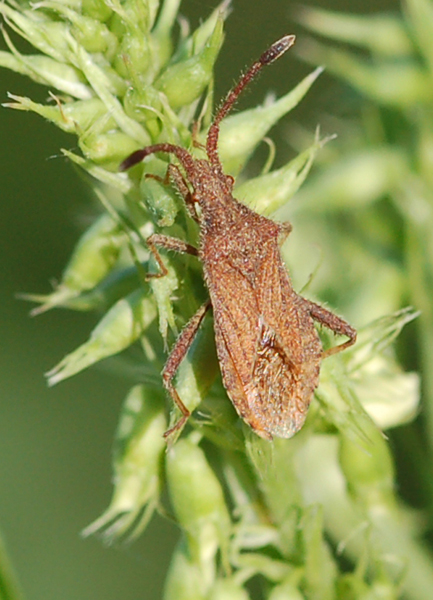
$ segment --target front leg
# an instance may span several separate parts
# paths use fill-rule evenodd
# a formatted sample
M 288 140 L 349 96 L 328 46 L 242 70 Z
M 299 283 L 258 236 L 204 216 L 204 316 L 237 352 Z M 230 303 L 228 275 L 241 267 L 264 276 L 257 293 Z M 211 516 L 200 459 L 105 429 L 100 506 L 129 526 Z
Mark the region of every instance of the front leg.
M 167 438 L 176 431 L 181 430 L 191 413 L 181 399 L 172 382 L 181 363 L 188 351 L 200 326 L 207 311 L 210 307 L 210 301 L 205 302 L 185 326 L 177 340 L 168 358 L 163 370 L 162 375 L 163 383 L 173 400 L 180 410 L 182 414 L 181 418 L 169 430 L 165 432 L 164 437 Z
M 151 253 L 152 253 L 160 268 L 160 273 L 149 273 L 146 275 L 146 279 L 163 277 L 168 273 L 167 269 L 157 249 L 157 246 L 163 247 L 167 249 L 181 253 L 185 253 L 198 256 L 198 250 L 193 246 L 177 238 L 172 237 L 159 234 L 152 234 L 147 238 L 146 242 Z
M 194 220 L 198 222 L 198 218 L 195 209 L 192 194 L 184 177 L 177 165 L 169 164 L 166 173 L 165 177 L 149 173 L 145 173 L 145 178 L 153 179 L 159 182 L 163 185 L 168 186 L 172 181 L 175 185 L 175 186 L 182 197 L 190 215 Z
M 191 217 L 198 223 L 198 218 L 195 209 L 194 202 L 192 198 L 192 194 L 182 173 L 178 167 L 171 163 L 168 167 L 166 177 L 169 180 L 173 181 L 177 189 L 181 195 L 184 201 L 186 207 Z
M 332 331 L 336 334 L 347 336 L 349 340 L 341 344 L 323 351 L 322 358 L 325 358 L 341 351 L 351 346 L 356 342 L 357 334 L 356 330 L 347 322 L 343 319 L 319 305 L 304 298 L 302 298 L 312 318 Z

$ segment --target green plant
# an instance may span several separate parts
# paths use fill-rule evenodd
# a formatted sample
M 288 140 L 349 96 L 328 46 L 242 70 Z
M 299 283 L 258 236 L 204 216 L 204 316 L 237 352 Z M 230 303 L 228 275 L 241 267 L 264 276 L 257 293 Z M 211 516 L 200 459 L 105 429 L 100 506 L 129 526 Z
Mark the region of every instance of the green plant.
M 195 243 L 198 232 L 173 189 L 137 170 L 129 175 L 118 173 L 118 165 L 132 150 L 161 141 L 192 147 L 191 126 L 200 114 L 199 140 L 204 138 L 212 113 L 213 68 L 222 42 L 226 2 L 191 34 L 182 28 L 175 48 L 172 37 L 180 2 L 86 0 L 81 3 L 46 0 L 34 6 L 11 2 L 0 6 L 6 24 L 36 48 L 37 54 L 22 55 L 4 30 L 9 52 L 0 52 L 0 65 L 26 75 L 56 91 L 49 105 L 11 94 L 8 107 L 36 112 L 77 137 L 81 154 L 62 151 L 87 174 L 89 185 L 105 210 L 80 240 L 59 284 L 50 295 L 29 297 L 40 304 L 34 314 L 56 307 L 103 312 L 88 341 L 61 361 L 48 375 L 52 385 L 137 343 L 143 352 L 138 360 L 139 375 L 123 405 L 114 447 L 115 490 L 109 508 L 85 533 L 100 533 L 106 540 L 133 539 L 142 532 L 155 510 L 173 512 L 182 532 L 167 578 L 164 599 L 248 598 L 249 580 L 256 579 L 264 598 L 397 598 L 403 590 L 408 598 L 427 599 L 433 586 L 433 570 L 428 549 L 418 539 L 415 525 L 394 490 L 394 468 L 389 448 L 380 430 L 409 420 L 417 410 L 418 375 L 403 372 L 390 346 L 404 325 L 418 314 L 402 302 L 399 269 L 386 268 L 387 281 L 395 284 L 380 295 L 373 283 L 349 274 L 348 263 L 370 274 L 389 265 L 370 252 L 341 224 L 356 197 L 361 207 L 364 227 L 378 228 L 379 216 L 366 205 L 374 199 L 370 183 L 386 185 L 406 162 L 397 152 L 365 153 L 370 171 L 358 163 L 353 171 L 337 171 L 332 202 L 323 207 L 314 194 L 314 182 L 297 196 L 295 233 L 287 246 L 299 259 L 293 270 L 297 290 L 315 270 L 309 293 L 344 307 L 344 312 L 362 327 L 356 347 L 323 362 L 321 381 L 305 427 L 293 439 L 265 442 L 243 426 L 229 402 L 218 375 L 211 320 L 206 320 L 177 375 L 176 388 L 190 410 L 200 407 L 181 439 L 167 453 L 163 435 L 168 425 L 160 375 L 168 345 L 206 297 L 199 265 L 190 257 L 163 256 L 169 275 L 146 283 L 145 272 L 155 269 L 144 240 L 154 229 Z M 220 153 L 226 171 L 236 177 L 270 127 L 301 100 L 321 71 L 317 69 L 281 99 L 229 117 L 222 123 Z M 285 213 L 285 206 L 303 182 L 324 141 L 317 136 L 310 147 L 285 166 L 272 172 L 270 163 L 251 181 L 239 181 L 234 194 L 261 214 Z M 167 161 L 152 156 L 142 170 L 165 177 Z M 309 239 L 321 240 L 324 267 L 317 268 L 317 251 L 305 242 Z M 162 505 L 161 491 L 167 486 L 171 508 Z M 356 173 L 365 187 L 352 185 Z M 342 556 L 353 566 L 346 569 Z
M 364 222 L 364 231 L 370 231 L 371 255 L 376 264 L 380 252 L 387 255 L 380 265 L 388 285 L 379 296 L 380 301 L 399 306 L 408 301 L 422 312 L 417 322 L 418 330 L 417 342 L 420 355 L 425 395 L 425 422 L 427 438 L 430 444 L 433 437 L 433 383 L 431 366 L 433 359 L 433 314 L 430 295 L 432 275 L 431 235 L 432 225 L 432 136 L 431 117 L 433 102 L 431 87 L 433 68 L 431 34 L 433 30 L 433 5 L 430 0 L 403 0 L 402 16 L 390 14 L 364 17 L 306 9 L 301 12 L 301 20 L 308 28 L 337 42 L 346 42 L 360 49 L 362 53 L 309 40 L 304 43 L 300 53 L 305 59 L 314 63 L 319 60 L 327 65 L 328 71 L 340 77 L 360 94 L 359 111 L 362 120 L 346 125 L 351 134 L 344 136 L 339 156 L 334 156 L 332 170 L 322 174 L 305 193 L 310 203 L 321 194 L 324 207 L 328 204 L 347 206 L 349 195 L 345 183 L 351 178 L 357 178 L 349 205 L 356 209 Z M 363 286 L 366 278 L 362 278 L 359 285 Z

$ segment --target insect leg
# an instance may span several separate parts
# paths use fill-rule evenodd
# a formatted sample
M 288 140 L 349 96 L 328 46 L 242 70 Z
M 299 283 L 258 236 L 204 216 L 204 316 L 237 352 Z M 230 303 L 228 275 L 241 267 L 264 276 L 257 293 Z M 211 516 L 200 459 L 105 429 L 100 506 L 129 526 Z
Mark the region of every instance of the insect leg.
M 153 234 L 148 237 L 146 241 L 150 251 L 152 253 L 160 268 L 160 273 L 149 273 L 146 275 L 147 279 L 152 278 L 159 278 L 165 276 L 168 272 L 157 249 L 158 246 L 181 253 L 185 253 L 198 256 L 198 250 L 193 246 L 177 238 L 172 237 L 159 234 Z
M 343 319 L 319 305 L 303 298 L 303 299 L 312 318 L 332 331 L 336 334 L 348 336 L 349 340 L 341 344 L 328 349 L 323 352 L 322 357 L 324 358 L 337 353 L 351 346 L 356 342 L 357 334 L 356 330 L 348 323 Z
M 192 127 L 191 136 L 192 134 L 192 143 L 193 147 L 198 148 L 204 151 L 206 151 L 206 145 L 200 142 L 198 138 L 201 126 L 202 118 L 202 113 L 197 120 L 193 122 Z
M 167 171 L 166 178 L 174 182 L 175 185 L 182 197 L 185 203 L 187 209 L 190 215 L 194 220 L 198 222 L 197 214 L 194 207 L 194 203 L 192 199 L 192 194 L 189 188 L 183 175 L 178 167 L 173 164 L 169 164 Z
M 150 178 L 155 180 L 166 186 L 173 182 L 184 200 L 186 207 L 190 215 L 194 220 L 198 221 L 197 215 L 194 208 L 194 203 L 192 199 L 192 194 L 183 175 L 177 165 L 169 164 L 166 173 L 165 177 L 149 173 L 145 174 L 145 178 Z
M 206 303 L 201 306 L 182 331 L 175 344 L 167 360 L 162 373 L 162 377 L 164 385 L 182 414 L 181 418 L 175 424 L 172 428 L 165 432 L 164 437 L 167 438 L 175 431 L 180 430 L 184 425 L 191 413 L 182 401 L 172 382 L 177 370 L 189 349 L 204 317 L 211 304 L 208 300 Z

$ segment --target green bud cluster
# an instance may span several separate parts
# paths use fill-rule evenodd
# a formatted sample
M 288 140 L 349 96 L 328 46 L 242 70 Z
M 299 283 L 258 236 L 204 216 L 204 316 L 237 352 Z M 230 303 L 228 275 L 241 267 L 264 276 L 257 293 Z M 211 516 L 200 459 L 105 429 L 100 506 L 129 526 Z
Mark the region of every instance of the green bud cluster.
M 200 117 L 196 140 L 203 142 L 211 120 L 214 65 L 224 39 L 223 28 L 229 3 L 225 1 L 193 32 L 177 27 L 180 0 L 44 0 L 33 5 L 11 1 L 0 4 L 7 50 L 0 52 L 0 65 L 24 75 L 49 88 L 50 102 L 44 104 L 10 93 L 7 107 L 36 113 L 77 138 L 80 153 L 62 152 L 84 171 L 104 210 L 80 239 L 56 289 L 48 295 L 25 295 L 39 305 L 33 315 L 57 307 L 104 313 L 87 340 L 47 374 L 51 386 L 141 342 L 140 384 L 132 387 L 122 409 L 114 445 L 114 491 L 109 507 L 83 534 L 99 533 L 108 541 L 134 538 L 145 528 L 155 510 L 172 512 L 183 533 L 173 556 L 164 591 L 164 600 L 248 600 L 246 583 L 255 576 L 264 582 L 263 599 L 397 598 L 404 565 L 393 571 L 386 562 L 390 553 L 399 561 L 394 542 L 399 534 L 399 519 L 405 513 L 395 494 L 392 458 L 379 430 L 409 421 L 417 411 L 420 384 L 416 374 L 404 372 L 390 349 L 390 342 L 417 313 L 411 309 L 401 310 L 402 268 L 389 264 L 378 281 L 363 283 L 360 306 L 347 300 L 347 314 L 355 314 L 354 323 L 366 323 L 356 347 L 323 363 L 321 386 L 304 429 L 292 440 L 266 442 L 253 434 L 236 415 L 220 382 L 211 320 L 206 318 L 175 379 L 176 389 L 189 411 L 199 408 L 180 440 L 173 436 L 168 451 L 162 434 L 180 418 L 175 406 L 168 418 L 160 374 L 169 345 L 206 296 L 197 258 L 162 256 L 168 275 L 149 279 L 145 275 L 160 271 L 144 241 L 155 231 L 196 243 L 198 231 L 173 189 L 164 182 L 168 161 L 154 156 L 127 174 L 118 172 L 118 165 L 134 150 L 149 144 L 167 142 L 184 146 L 202 158 L 202 150 L 192 141 L 192 125 Z M 317 133 L 311 145 L 285 166 L 271 171 L 272 155 L 259 176 L 236 185 L 236 197 L 262 215 L 284 214 L 286 204 L 296 192 L 299 200 L 293 207 L 305 238 L 317 239 L 317 221 L 348 207 L 358 211 L 373 204 L 381 194 L 399 192 L 399 210 L 405 210 L 402 182 L 412 170 L 404 150 L 382 145 L 351 155 L 298 192 L 325 141 Z M 378 102 L 407 111 L 414 101 L 425 107 L 431 98 L 427 28 L 413 8 L 427 65 L 418 65 L 410 37 L 398 18 L 381 18 L 371 22 L 309 11 L 302 14 L 305 22 L 318 32 L 361 44 L 377 57 L 372 66 L 341 52 L 325 51 L 320 58 Z M 322 71 L 319 67 L 284 96 L 230 116 L 221 123 L 219 150 L 225 171 L 236 177 L 272 126 L 299 103 Z M 338 230 L 320 231 L 332 272 L 342 272 L 346 260 L 366 266 L 365 251 Z M 324 299 L 342 291 L 330 272 L 323 269 L 314 278 L 314 290 Z M 294 278 L 305 281 L 317 265 L 299 248 L 295 232 L 292 245 L 301 265 Z M 426 131 L 420 138 L 419 164 L 427 174 L 433 137 Z M 11 29 L 36 49 L 34 54 L 21 54 L 7 32 Z M 429 213 L 421 185 L 412 220 Z M 338 545 L 345 546 L 354 571 L 342 571 Z M 418 557 L 420 551 L 407 527 L 401 535 Z M 384 537 L 378 513 L 386 515 L 390 535 Z M 163 507 L 163 488 L 168 490 L 170 508 Z M 423 567 L 423 577 L 433 585 L 433 574 Z M 388 69 L 395 56 L 404 64 Z M 316 46 L 309 46 L 312 61 Z M 374 270 L 372 257 L 366 269 Z

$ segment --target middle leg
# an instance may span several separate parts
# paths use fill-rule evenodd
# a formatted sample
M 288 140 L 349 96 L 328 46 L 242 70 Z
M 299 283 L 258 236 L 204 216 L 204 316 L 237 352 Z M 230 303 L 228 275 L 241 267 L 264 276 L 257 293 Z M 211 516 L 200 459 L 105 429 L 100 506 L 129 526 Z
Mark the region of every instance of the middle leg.
M 163 383 L 173 400 L 180 410 L 182 414 L 181 418 L 169 430 L 165 432 L 164 437 L 167 438 L 173 433 L 181 429 L 191 414 L 187 407 L 185 406 L 172 382 L 179 367 L 182 361 L 186 355 L 202 322 L 205 315 L 211 305 L 209 300 L 203 304 L 183 329 L 174 346 L 167 360 L 162 373 Z
M 186 253 L 194 256 L 198 256 L 198 250 L 193 246 L 177 238 L 172 237 L 160 234 L 153 234 L 148 237 L 146 241 L 150 251 L 154 257 L 160 269 L 160 273 L 148 273 L 146 276 L 147 279 L 154 278 L 159 278 L 167 275 L 167 269 L 156 246 L 158 246 L 181 253 Z

